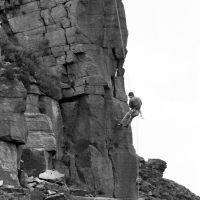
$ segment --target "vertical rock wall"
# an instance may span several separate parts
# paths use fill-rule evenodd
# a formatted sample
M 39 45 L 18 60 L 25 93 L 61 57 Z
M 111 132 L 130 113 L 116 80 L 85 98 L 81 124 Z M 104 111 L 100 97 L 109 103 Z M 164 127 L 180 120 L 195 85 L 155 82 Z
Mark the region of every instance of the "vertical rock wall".
M 37 133 L 43 138 L 45 132 L 54 133 L 56 140 L 57 161 L 54 166 L 65 172 L 69 183 L 85 187 L 96 195 L 101 195 L 126 199 L 136 199 L 135 181 L 136 177 L 136 160 L 135 151 L 132 145 L 132 138 L 131 129 L 119 129 L 116 125 L 128 109 L 127 100 L 124 88 L 123 67 L 124 58 L 118 23 L 115 0 L 23 0 L 19 1 L 13 1 L 11 6 L 6 0 L 4 6 L 2 6 L 1 18 L 2 26 L 8 35 L 18 41 L 21 46 L 29 52 L 36 53 L 42 63 L 47 66 L 49 71 L 57 77 L 61 84 L 62 97 L 57 102 L 41 93 L 28 92 L 27 105 L 28 114 L 26 118 L 28 122 L 33 121 L 28 125 L 29 133 L 33 136 Z M 124 9 L 121 0 L 117 0 L 120 21 L 122 28 L 123 42 L 126 46 L 128 33 L 127 32 Z M 51 129 L 48 124 L 46 127 L 40 117 L 50 119 Z M 29 147 L 33 147 L 34 143 L 29 143 Z M 45 148 L 46 141 L 42 146 Z M 34 122 L 35 126 L 31 127 Z
M 19 158 L 18 157 L 18 149 L 19 145 L 26 143 L 27 129 L 24 113 L 26 104 L 25 99 L 27 94 L 25 89 L 22 83 L 16 80 L 14 80 L 11 82 L 4 78 L 0 76 L 0 180 L 4 180 L 4 184 L 8 184 L 16 186 L 20 185 L 19 184 L 17 174 L 17 167 Z

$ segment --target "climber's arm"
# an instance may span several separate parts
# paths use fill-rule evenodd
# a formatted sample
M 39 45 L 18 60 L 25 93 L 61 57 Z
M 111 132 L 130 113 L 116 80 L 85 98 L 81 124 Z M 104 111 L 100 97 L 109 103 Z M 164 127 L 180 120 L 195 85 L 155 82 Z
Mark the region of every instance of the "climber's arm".
M 141 118 L 144 118 L 142 114 L 141 110 L 139 110 L 139 115 L 140 113 Z

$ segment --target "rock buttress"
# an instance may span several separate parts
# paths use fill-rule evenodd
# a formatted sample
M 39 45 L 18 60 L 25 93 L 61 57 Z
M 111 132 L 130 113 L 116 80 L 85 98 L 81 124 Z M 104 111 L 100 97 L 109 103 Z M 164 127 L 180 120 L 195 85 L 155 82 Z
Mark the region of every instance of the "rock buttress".
M 138 157 L 139 170 L 137 180 L 137 184 L 139 195 L 139 200 L 156 200 L 160 199 L 173 200 L 181 200 L 185 199 L 190 200 L 200 200 L 200 197 L 197 196 L 188 189 L 185 187 L 171 180 L 164 178 L 163 179 L 163 174 L 168 164 L 164 161 L 159 159 L 150 159 L 146 162 L 142 157 Z
M 36 1 L 23 0 L 14 2 L 12 5 L 6 4 L 1 7 L 2 11 L 1 16 L 2 25 L 7 35 L 18 42 L 26 51 L 36 55 L 42 65 L 46 66 L 49 73 L 53 74 L 60 83 L 61 95 L 51 91 L 51 86 L 46 85 L 39 88 L 43 93 L 28 92 L 26 113 L 26 119 L 28 124 L 29 136 L 31 132 L 32 139 L 37 132 L 45 143 L 40 144 L 45 149 L 51 152 L 57 152 L 57 162 L 54 163 L 55 167 L 65 172 L 69 184 L 82 186 L 89 190 L 95 195 L 100 195 L 125 199 L 137 199 L 136 194 L 135 182 L 136 176 L 136 158 L 135 151 L 132 145 L 132 138 L 131 129 L 119 129 L 116 125 L 128 109 L 127 100 L 124 87 L 124 71 L 123 66 L 124 58 L 118 23 L 115 1 L 107 0 L 44 0 Z M 119 17 L 122 29 L 123 42 L 126 46 L 128 33 L 127 32 L 125 15 L 123 5 L 121 1 L 117 0 L 117 4 L 119 12 Z M 28 142 L 25 147 L 37 148 L 34 143 Z M 38 77 L 37 81 L 40 86 L 41 84 L 40 76 L 36 73 Z M 45 142 L 51 138 L 50 146 Z M 32 127 L 33 122 L 38 126 Z M 56 143 L 54 143 L 54 138 L 56 138 Z

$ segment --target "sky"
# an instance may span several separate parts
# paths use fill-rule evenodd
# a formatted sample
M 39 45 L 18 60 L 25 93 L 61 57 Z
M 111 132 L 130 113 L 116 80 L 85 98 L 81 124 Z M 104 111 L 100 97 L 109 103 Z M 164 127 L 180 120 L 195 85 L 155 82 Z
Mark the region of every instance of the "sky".
M 158 158 L 167 161 L 167 168 L 164 174 L 164 178 L 170 179 L 186 187 L 196 194 L 200 196 L 199 184 L 200 176 L 200 111 L 200 11 L 200 0 L 123 0 L 124 4 L 129 35 L 127 48 L 128 52 L 124 66 L 125 70 L 125 78 L 126 92 L 133 91 L 135 95 L 141 97 L 143 102 L 142 111 L 144 119 L 138 118 L 133 120 L 132 124 L 133 138 L 133 143 L 137 153 L 146 159 L 151 158 Z

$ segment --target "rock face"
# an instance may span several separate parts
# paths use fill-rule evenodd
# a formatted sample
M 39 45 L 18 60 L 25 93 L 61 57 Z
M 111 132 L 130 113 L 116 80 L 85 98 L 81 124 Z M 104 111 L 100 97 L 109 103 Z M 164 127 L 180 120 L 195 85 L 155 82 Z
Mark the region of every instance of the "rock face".
M 0 102 L 1 100 L 0 109 L 0 119 L 1 117 L 0 124 L 0 180 L 4 180 L 4 184 L 10 184 L 15 186 L 19 185 L 17 174 L 17 165 L 18 165 L 17 161 L 19 156 L 18 153 L 18 146 L 26 143 L 27 128 L 25 120 L 25 117 L 23 113 L 25 109 L 26 104 L 25 103 L 26 94 L 27 94 L 25 89 L 22 83 L 16 80 L 12 81 L 8 81 L 5 77 L 0 77 Z
M 185 199 L 190 200 L 200 200 L 200 197 L 199 197 L 195 195 L 186 188 L 184 186 L 180 185 L 173 181 L 163 178 L 163 173 L 167 166 L 166 162 L 159 159 L 150 159 L 146 162 L 143 158 L 139 157 L 138 156 L 139 170 L 139 171 L 137 179 L 137 184 L 139 191 L 139 200 L 159 200 L 163 199 L 170 200 L 181 200 Z
M 61 94 L 47 95 L 52 93 L 50 85 L 46 84 L 45 89 L 40 87 L 41 79 L 30 80 L 30 87 L 27 92 L 25 114 L 23 118 L 28 133 L 25 141 L 19 134 L 13 134 L 12 127 L 23 135 L 25 131 L 22 127 L 23 123 L 18 123 L 16 115 L 12 114 L 12 119 L 8 118 L 11 122 L 6 136 L 0 134 L 0 140 L 11 140 L 20 145 L 20 150 L 24 164 L 24 169 L 28 174 L 36 176 L 46 169 L 56 169 L 65 174 L 68 184 L 79 186 L 84 188 L 94 195 L 136 200 L 137 196 L 136 189 L 136 158 L 135 151 L 132 145 L 132 138 L 131 129 L 119 129 L 116 125 L 128 110 L 127 99 L 124 88 L 123 67 L 124 57 L 122 43 L 126 46 L 127 40 L 127 30 L 124 9 L 121 0 L 117 0 L 117 4 L 122 31 L 123 42 L 121 41 L 115 1 L 105 0 L 27 0 L 17 1 L 2 2 L 0 9 L 6 11 L 1 13 L 2 28 L 5 33 L 28 52 L 37 56 L 41 65 L 45 65 L 48 72 L 52 74 L 59 81 Z M 17 101 L 7 106 L 8 110 L 13 108 Z M 6 93 L 5 98 L 9 98 L 10 93 Z M 4 99 L 5 105 L 10 102 Z M 45 78 L 43 82 L 48 81 L 48 77 Z M 22 101 L 20 95 L 17 100 Z
M 127 42 L 127 32 L 125 15 L 122 0 L 4 0 L 0 0 L 0 45 L 3 55 L 0 54 L 0 180 L 4 184 L 0 189 L 0 199 L 62 199 L 111 200 L 115 198 L 125 200 L 137 200 L 136 177 L 140 192 L 140 200 L 158 200 L 163 199 L 176 200 L 189 199 L 200 200 L 185 188 L 171 181 L 161 178 L 166 166 L 165 161 L 152 159 L 146 162 L 141 158 L 139 159 L 140 171 L 137 179 L 137 161 L 135 151 L 132 145 L 132 137 L 131 128 L 120 128 L 116 125 L 128 110 L 127 99 L 124 87 L 124 73 L 123 64 L 126 50 L 122 48 Z M 44 172 L 52 172 L 52 177 L 57 171 L 65 176 L 60 182 L 52 183 L 38 179 L 38 175 Z M 31 194 L 27 194 L 24 190 L 18 189 L 19 185 L 18 177 L 20 177 L 21 186 L 30 186 Z M 5 50 L 4 40 L 13 41 L 7 44 L 9 51 Z M 122 42 L 119 27 L 120 21 L 122 31 Z M 118 20 L 115 2 L 116 2 L 119 15 L 119 21 Z M 18 168 L 23 162 L 23 170 Z M 27 174 L 32 181 L 27 182 Z

